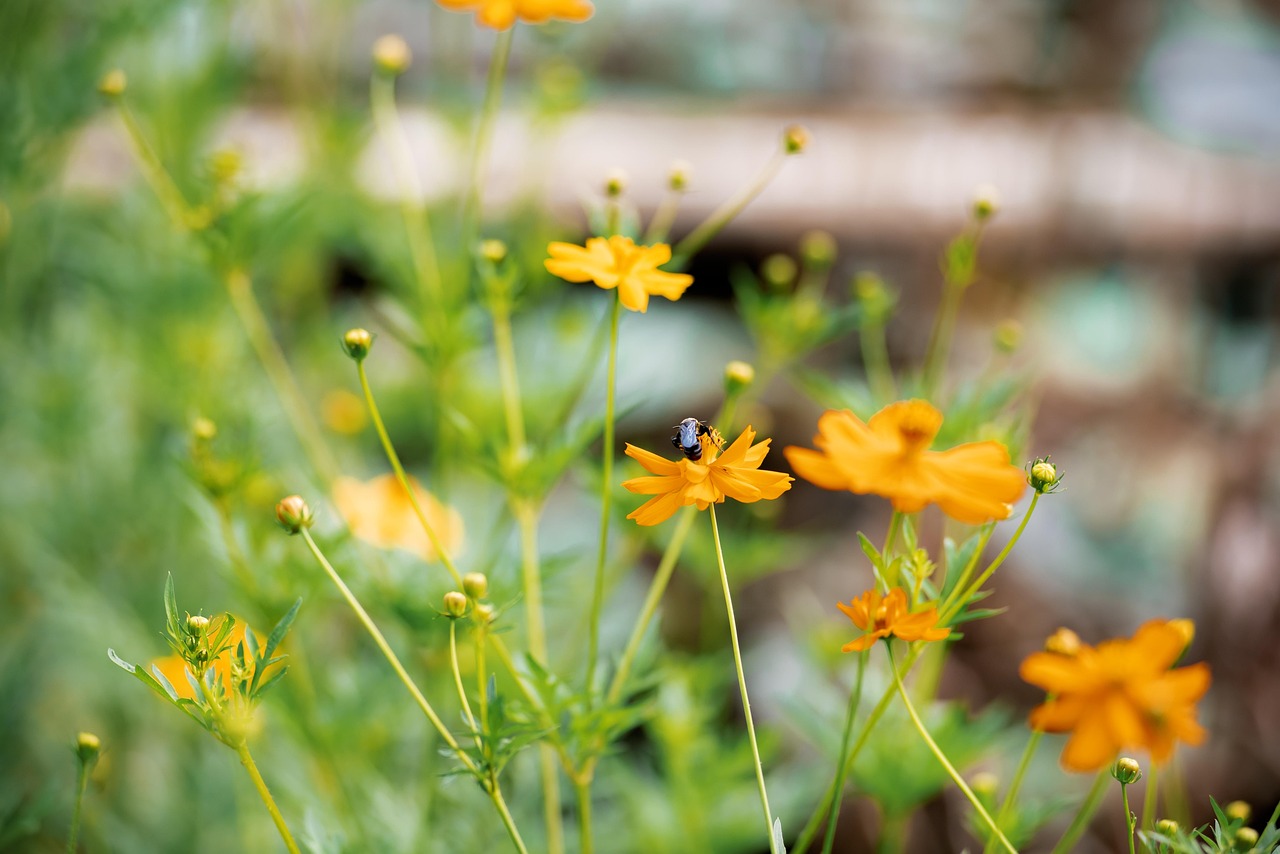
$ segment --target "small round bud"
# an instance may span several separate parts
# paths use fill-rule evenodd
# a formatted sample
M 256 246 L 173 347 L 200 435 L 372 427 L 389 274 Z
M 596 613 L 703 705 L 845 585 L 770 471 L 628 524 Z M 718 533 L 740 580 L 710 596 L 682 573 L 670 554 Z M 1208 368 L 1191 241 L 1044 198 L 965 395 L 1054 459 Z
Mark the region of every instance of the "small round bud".
M 682 160 L 678 160 L 672 163 L 668 176 L 668 185 L 669 189 L 675 192 L 683 192 L 687 190 L 691 178 L 692 166 L 686 161 Z
M 82 763 L 91 766 L 95 764 L 101 752 L 101 741 L 97 735 L 89 732 L 80 732 L 77 736 L 75 750 L 77 756 Z
M 389 34 L 381 37 L 375 41 L 372 51 L 373 60 L 378 71 L 389 76 L 397 76 L 404 73 L 410 66 L 412 59 L 412 54 L 410 48 L 401 36 L 394 34 Z
M 1001 352 L 1007 354 L 1015 352 L 1021 344 L 1024 336 L 1023 326 L 1018 321 L 1011 319 L 1006 319 L 997 325 L 993 337 L 993 342 L 996 349 Z
M 971 788 L 978 797 L 984 800 L 992 800 L 998 791 L 999 783 L 999 778 L 993 773 L 984 771 L 976 774 L 971 778 L 970 783 Z
M 977 222 L 984 222 L 996 214 L 1000 207 L 1000 198 L 998 190 L 994 186 L 987 184 L 983 184 L 976 189 L 972 205 L 972 214 Z
M 210 419 L 203 416 L 198 416 L 193 421 L 191 425 L 191 432 L 194 439 L 201 442 L 209 442 L 216 438 L 217 432 L 217 425 Z
M 357 362 L 362 361 L 366 358 L 371 348 L 374 336 L 368 331 L 362 328 L 354 328 L 347 331 L 342 338 L 342 345 L 347 354 Z
M 475 608 L 475 615 L 477 620 L 482 624 L 487 625 L 493 622 L 496 613 L 495 609 L 491 604 L 485 603 L 478 603 Z
M 222 184 L 230 183 L 241 173 L 243 166 L 243 158 L 241 153 L 234 149 L 223 149 L 211 154 L 209 161 L 209 169 L 215 181 Z
M 446 615 L 452 618 L 458 618 L 462 616 L 466 613 L 468 603 L 467 596 L 463 593 L 455 590 L 445 594 L 443 598 L 444 606 Z
M 187 628 L 193 634 L 198 634 L 207 630 L 210 622 L 207 617 L 200 615 L 192 615 L 188 614 L 186 622 Z
M 1134 783 L 1141 779 L 1142 775 L 1141 767 L 1137 761 L 1130 757 L 1122 757 L 1115 762 L 1111 772 L 1113 777 L 1123 785 L 1126 785 Z
M 736 394 L 752 384 L 755 378 L 755 371 L 753 366 L 745 361 L 733 360 L 726 364 L 724 374 L 725 389 L 727 394 Z
M 467 596 L 475 600 L 483 599 L 488 594 L 488 582 L 485 574 L 478 572 L 470 572 L 463 576 L 463 588 Z
M 508 254 L 508 248 L 504 241 L 496 239 L 486 239 L 480 243 L 480 254 L 483 259 L 495 265 L 503 262 L 506 258 Z
M 794 282 L 798 272 L 797 264 L 791 257 L 779 253 L 768 256 L 762 263 L 760 271 L 767 285 L 776 290 L 784 290 L 790 288 Z
M 783 132 L 783 145 L 785 153 L 789 155 L 803 153 L 811 142 L 811 135 L 807 128 L 799 124 L 788 126 Z
M 291 495 L 281 500 L 276 506 L 276 515 L 279 522 L 290 535 L 298 534 L 305 528 L 310 528 L 313 523 L 313 515 L 311 509 L 302 497 L 298 495 Z
M 1029 464 L 1027 483 L 1038 493 L 1043 494 L 1055 492 L 1062 481 L 1062 476 L 1050 461 L 1050 457 L 1038 458 Z
M 836 260 L 837 252 L 837 245 L 835 239 L 830 233 L 820 230 L 814 230 L 806 233 L 802 238 L 800 245 L 800 253 L 806 265 L 815 270 L 822 271 L 830 269 Z
M 610 171 L 606 177 L 604 187 L 605 195 L 611 198 L 616 198 L 622 195 L 626 191 L 629 181 L 629 177 L 626 172 L 620 169 L 615 169 Z
M 1248 851 L 1256 845 L 1259 839 L 1259 835 L 1257 831 L 1248 827 L 1242 827 L 1236 830 L 1232 841 L 1233 849 L 1240 851 Z
M 1165 818 L 1157 821 L 1154 827 L 1155 831 L 1167 837 L 1175 836 L 1179 832 L 1180 826 L 1176 820 Z
M 1235 800 L 1226 805 L 1223 810 L 1224 814 L 1229 818 L 1244 822 L 1248 822 L 1252 815 L 1252 809 L 1250 804 L 1241 800 Z
M 1182 635 L 1183 641 L 1183 651 L 1189 648 L 1195 637 L 1195 626 L 1192 620 L 1184 618 L 1169 620 L 1169 626 L 1175 629 Z
M 1079 654 L 1082 644 L 1077 634 L 1073 631 L 1064 627 L 1059 627 L 1045 642 L 1043 649 L 1047 652 L 1068 657 L 1074 657 Z
M 127 87 L 127 79 L 123 70 L 116 68 L 106 73 L 100 80 L 97 87 L 100 94 L 110 98 L 115 98 L 123 95 Z

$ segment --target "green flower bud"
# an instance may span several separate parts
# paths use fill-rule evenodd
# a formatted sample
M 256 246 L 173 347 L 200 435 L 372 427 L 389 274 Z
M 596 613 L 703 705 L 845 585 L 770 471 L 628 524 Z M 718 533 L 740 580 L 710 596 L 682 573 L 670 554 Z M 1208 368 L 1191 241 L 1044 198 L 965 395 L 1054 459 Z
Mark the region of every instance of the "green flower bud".
M 483 259 L 495 265 L 502 263 L 506 258 L 508 254 L 508 248 L 504 241 L 496 239 L 486 239 L 480 243 L 480 254 Z
M 1142 777 L 1141 767 L 1137 761 L 1130 757 L 1122 757 L 1115 762 L 1111 772 L 1113 777 L 1123 785 L 1127 785 L 1139 781 Z
M 97 735 L 89 732 L 80 732 L 77 736 L 75 750 L 80 762 L 89 767 L 95 765 L 101 753 L 101 741 Z
M 785 128 L 783 136 L 783 145 L 785 153 L 789 155 L 803 153 L 811 142 L 811 134 L 804 126 L 796 124 Z
M 1043 458 L 1038 458 L 1029 464 L 1028 476 L 1027 481 L 1037 493 L 1043 494 L 1057 491 L 1063 477 L 1047 456 Z
M 281 500 L 276 506 L 276 515 L 279 522 L 290 535 L 298 534 L 305 528 L 310 528 L 313 523 L 313 513 L 305 501 L 300 495 L 291 495 Z
M 466 613 L 468 603 L 467 596 L 463 593 L 455 590 L 449 592 L 444 595 L 443 599 L 446 615 L 452 618 L 458 618 L 462 616 Z
M 347 331 L 342 338 L 343 347 L 349 356 L 358 362 L 363 361 L 367 356 L 371 348 L 374 336 L 368 331 L 362 328 L 354 328 Z
M 998 790 L 999 784 L 999 778 L 993 773 L 984 771 L 976 774 L 970 780 L 971 789 L 981 799 L 985 801 L 992 801 Z
M 768 256 L 762 263 L 760 270 L 762 277 L 770 288 L 780 291 L 788 289 L 793 285 L 798 272 L 798 267 L 795 261 L 789 256 L 779 253 Z
M 488 582 L 485 574 L 478 572 L 470 572 L 463 576 L 463 588 L 467 596 L 474 600 L 479 600 L 484 598 L 488 592 Z
M 690 179 L 692 168 L 690 164 L 683 160 L 678 160 L 672 163 L 668 176 L 668 185 L 669 189 L 675 192 L 683 192 L 687 190 Z
M 752 365 L 743 361 L 735 360 L 727 363 L 725 367 L 724 378 L 726 394 L 732 395 L 742 391 L 753 383 L 755 378 L 755 371 Z
M 193 634 L 200 634 L 207 630 L 210 622 L 208 618 L 201 615 L 194 615 L 188 614 L 186 622 L 188 631 Z
M 800 254 L 806 265 L 815 270 L 822 271 L 830 269 L 836 260 L 838 247 L 834 237 L 830 233 L 820 230 L 814 230 L 806 233 L 802 238 L 800 245 Z
M 1259 835 L 1257 831 L 1248 827 L 1240 827 L 1235 833 L 1232 843 L 1234 850 L 1243 851 L 1249 851 L 1258 843 Z
M 193 421 L 191 425 L 191 432 L 194 439 L 200 442 L 210 442 L 217 436 L 217 426 L 212 420 L 202 416 L 198 416 Z
M 1003 320 L 996 328 L 993 337 L 993 342 L 997 350 L 1007 355 L 1017 350 L 1023 339 L 1024 332 L 1022 326 L 1018 321 L 1011 319 Z
M 1231 802 L 1224 807 L 1223 812 L 1229 818 L 1238 820 L 1242 822 L 1248 822 L 1252 814 L 1252 809 L 1250 804 L 1241 800 L 1237 800 Z
M 1173 837 L 1179 832 L 1180 827 L 1177 821 L 1165 818 L 1157 821 L 1154 828 L 1156 832 L 1168 837 Z
M 993 185 L 983 184 L 976 189 L 972 207 L 972 214 L 977 222 L 984 222 L 996 214 L 1000 207 L 1000 199 L 998 190 Z
M 1078 635 L 1073 631 L 1064 627 L 1060 627 L 1045 641 L 1044 651 L 1067 657 L 1074 657 L 1079 654 L 1082 644 Z
M 629 177 L 626 172 L 620 169 L 615 169 L 610 171 L 605 180 L 604 189 L 605 195 L 611 198 L 616 198 L 622 195 L 626 191 L 629 181 Z
M 394 34 L 381 36 L 374 44 L 372 52 L 375 66 L 379 72 L 391 76 L 397 76 L 404 73 L 410 66 L 412 59 L 412 53 L 406 42 L 401 36 Z
M 127 87 L 127 79 L 125 74 L 121 69 L 117 68 L 106 73 L 100 80 L 97 86 L 99 93 L 109 98 L 116 98 L 122 96 Z

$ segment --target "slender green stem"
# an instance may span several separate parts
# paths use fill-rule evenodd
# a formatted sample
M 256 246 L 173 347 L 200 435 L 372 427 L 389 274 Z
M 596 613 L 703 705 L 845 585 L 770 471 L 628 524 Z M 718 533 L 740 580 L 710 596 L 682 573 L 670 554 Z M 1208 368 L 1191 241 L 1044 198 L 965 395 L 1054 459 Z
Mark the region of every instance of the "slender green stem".
M 682 269 L 691 257 L 695 254 L 762 192 L 777 174 L 787 156 L 783 148 L 778 148 L 754 181 L 725 202 L 689 234 L 677 244 L 673 251 L 673 262 L 667 266 L 674 270 Z
M 457 652 L 456 631 L 457 618 L 450 618 L 450 662 L 456 688 L 465 718 L 474 735 L 474 739 L 477 749 L 483 753 L 484 749 L 482 738 L 482 733 L 472 712 L 466 692 L 463 685 Z
M 1269 828 L 1275 825 L 1280 818 L 1280 801 L 1278 801 L 1276 806 L 1273 811 L 1264 828 Z
M 498 34 L 491 56 L 485 92 L 470 161 L 468 190 L 464 202 L 462 241 L 465 250 L 469 251 L 475 241 L 482 202 L 484 170 L 487 164 L 487 156 L 501 99 L 503 84 L 510 55 L 515 26 Z
M 338 472 L 338 465 L 326 442 L 280 346 L 273 334 L 262 310 L 254 295 L 250 278 L 241 270 L 233 269 L 225 275 L 225 283 L 230 300 L 248 339 L 270 380 L 290 422 L 312 466 L 326 484 L 332 483 Z
M 980 539 L 962 570 L 951 585 L 951 591 L 944 599 L 940 607 L 941 612 L 945 613 L 953 600 L 967 584 L 971 578 L 994 532 L 995 522 L 986 523 L 979 535 Z M 946 566 L 945 570 L 948 575 L 951 570 L 951 566 Z M 946 582 L 945 576 L 942 581 Z
M 82 759 L 79 764 L 79 768 L 73 814 L 68 837 L 67 848 L 68 854 L 74 854 L 77 850 L 77 842 L 81 823 L 83 802 L 88 782 L 90 770 L 88 764 Z
M 617 289 L 612 291 L 612 305 L 609 352 L 607 365 L 605 410 L 602 445 L 602 471 L 600 533 L 589 620 L 589 633 L 586 676 L 585 682 L 589 709 L 593 702 L 595 677 L 599 646 L 599 627 L 603 602 L 603 592 L 613 489 L 613 472 L 615 431 L 618 334 L 621 305 Z
M 392 650 L 381 632 L 361 604 L 323 554 L 307 529 L 303 528 L 301 533 L 313 556 L 325 571 L 374 641 L 416 703 L 445 742 L 457 756 L 460 762 L 474 773 L 478 772 L 474 762 L 465 754 Z
M 509 811 L 508 807 L 495 778 L 489 791 L 490 796 L 516 849 L 519 854 L 528 854 L 528 850 L 521 836 Z
M 1155 812 L 1157 808 L 1159 785 L 1159 766 L 1152 763 L 1146 776 L 1146 784 L 1143 801 L 1143 807 L 1141 825 L 1144 830 L 1152 830 L 1155 819 Z
M 1128 786 L 1122 782 L 1121 784 L 1122 802 L 1125 816 L 1126 832 L 1129 854 L 1135 854 L 1134 830 L 1136 818 L 1130 808 L 1128 793 Z
M 1090 790 L 1063 836 L 1052 850 L 1051 854 L 1065 854 L 1074 850 L 1076 844 L 1087 828 L 1102 801 L 1110 774 L 1110 768 L 1104 768 L 1099 772 Z
M 949 281 L 945 287 L 942 300 L 926 352 L 922 374 L 922 395 L 926 398 L 931 398 L 935 395 L 942 370 L 949 354 L 960 305 L 966 287 Z
M 643 236 L 642 243 L 647 246 L 666 241 L 676 217 L 682 196 L 681 192 L 672 190 L 667 193 L 655 211 Z
M 897 388 L 891 367 L 887 349 L 885 324 L 880 322 L 870 324 L 860 331 L 860 346 L 870 388 L 878 403 L 887 404 L 897 398 Z
M 481 730 L 487 734 L 489 730 L 488 717 L 488 678 L 486 664 L 486 653 L 488 626 L 486 622 L 480 621 L 475 628 L 475 651 L 477 672 L 477 686 L 480 715 Z
M 982 804 L 931 736 L 919 716 L 904 686 L 894 663 L 890 642 L 886 639 L 886 648 L 889 658 L 896 689 L 915 727 L 935 757 L 965 796 L 1005 849 L 1013 854 L 1017 854 L 1016 850 L 1008 840 Z
M 944 624 L 957 614 L 999 567 L 1005 560 L 1021 537 L 1038 504 L 1040 493 L 1035 492 L 1030 504 L 1013 535 L 995 559 L 973 583 L 962 592 L 960 582 L 955 586 L 951 595 L 941 610 L 940 622 Z M 980 553 L 980 549 L 975 554 Z
M 134 154 L 142 168 L 143 175 L 174 224 L 181 229 L 190 230 L 193 226 L 190 206 L 153 147 L 149 143 L 131 110 L 123 98 L 115 98 L 117 111 L 127 132 Z
M 766 832 L 770 841 L 771 854 L 779 854 L 773 831 L 773 819 L 768 799 L 763 770 L 751 712 L 748 693 L 742 661 L 730 588 L 722 552 L 716 517 L 715 506 L 711 505 L 709 509 L 720 577 L 724 596 L 736 671 L 748 734 L 753 756 L 762 807 L 766 821 Z
M 1036 730 L 1031 733 L 1014 775 L 1013 779 L 997 813 L 996 821 L 999 825 L 1003 826 L 1015 803 L 1022 783 L 1031 761 L 1040 742 L 1043 737 L 1043 732 Z M 984 848 L 984 854 L 994 854 L 996 839 L 991 835 Z
M 397 479 L 408 498 L 414 512 L 425 532 L 440 561 L 450 573 L 458 587 L 462 588 L 462 577 L 445 548 L 433 526 L 428 520 L 417 498 L 416 490 L 411 487 L 404 469 L 388 434 L 373 395 L 362 360 L 356 361 L 359 379 L 369 411 L 385 453 Z
M 378 133 L 385 141 L 399 192 L 401 213 L 404 220 L 414 271 L 418 281 L 424 311 L 432 301 L 439 302 L 443 293 L 443 285 L 429 219 L 424 207 L 422 184 L 398 110 L 395 98 L 395 78 L 390 75 L 374 72 L 370 89 L 372 113 Z
M 300 854 L 299 848 L 292 836 L 251 755 L 246 742 L 241 741 L 234 747 L 242 763 L 248 772 L 258 793 L 263 801 L 290 854 Z
M 848 767 L 844 760 L 847 753 L 850 738 L 861 696 L 865 666 L 868 655 L 867 651 L 859 652 L 857 674 L 855 684 L 848 706 L 837 763 L 835 789 L 838 795 L 843 794 Z M 823 854 L 831 854 L 840 810 L 840 798 L 838 797 L 830 809 L 827 828 L 823 846 Z
M 581 854 L 592 854 L 593 850 L 591 801 L 591 778 L 585 779 L 575 779 L 575 789 L 577 796 L 579 824 L 580 850 Z
M 527 441 L 522 409 L 520 387 L 512 332 L 509 297 L 503 292 L 490 300 L 490 309 L 493 323 L 494 339 L 505 418 L 513 462 L 522 465 L 528 453 Z

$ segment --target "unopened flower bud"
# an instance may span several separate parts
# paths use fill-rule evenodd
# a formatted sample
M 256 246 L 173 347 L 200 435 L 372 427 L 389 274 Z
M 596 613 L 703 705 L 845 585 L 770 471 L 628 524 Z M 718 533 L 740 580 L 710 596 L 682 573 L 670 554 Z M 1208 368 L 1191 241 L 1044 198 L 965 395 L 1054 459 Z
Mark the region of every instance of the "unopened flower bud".
M 115 98 L 121 96 L 127 88 L 127 79 L 123 70 L 116 68 L 106 73 L 100 80 L 97 87 L 100 94 L 110 98 Z
M 1165 818 L 1157 821 L 1154 826 L 1155 831 L 1167 837 L 1173 837 L 1179 832 L 1180 826 L 1176 820 Z
M 193 420 L 191 427 L 191 432 L 194 439 L 201 442 L 210 442 L 217 436 L 217 428 L 215 423 L 210 418 L 199 416 Z
M 1248 822 L 1252 815 L 1252 809 L 1250 804 L 1241 800 L 1235 800 L 1226 805 L 1223 810 L 1224 814 L 1229 818 L 1244 822 Z
M 783 145 L 785 153 L 789 155 L 803 153 L 811 142 L 811 134 L 804 126 L 796 124 L 785 128 L 783 136 Z
M 234 149 L 223 149 L 211 154 L 209 161 L 210 172 L 215 181 L 221 184 L 226 184 L 234 180 L 240 173 L 243 167 L 243 158 L 240 152 Z
M 1029 467 L 1027 482 L 1038 493 L 1042 494 L 1055 492 L 1060 483 L 1062 476 L 1050 461 L 1050 457 L 1046 457 L 1033 460 Z
M 763 262 L 760 269 L 761 274 L 767 285 L 776 290 L 784 290 L 790 288 L 794 282 L 798 271 L 797 263 L 790 257 L 779 253 L 768 256 Z
M 452 618 L 457 618 L 463 616 L 466 612 L 468 602 L 467 597 L 464 593 L 455 590 L 449 592 L 444 595 L 443 599 L 446 615 Z
M 1047 652 L 1068 657 L 1074 657 L 1079 654 L 1082 645 L 1079 637 L 1075 632 L 1064 627 L 1059 627 L 1045 642 L 1043 649 Z
M 999 784 L 999 778 L 993 773 L 985 771 L 976 774 L 971 778 L 970 783 L 971 788 L 976 795 L 981 799 L 986 800 L 993 800 L 998 790 Z
M 193 634 L 198 634 L 207 630 L 210 622 L 207 617 L 200 615 L 192 615 L 188 614 L 186 622 L 187 628 Z
M 691 175 L 692 169 L 691 165 L 687 162 L 683 160 L 678 160 L 672 163 L 668 176 L 668 185 L 669 189 L 675 192 L 683 192 L 687 190 Z
M 1137 761 L 1130 757 L 1122 757 L 1115 762 L 1111 772 L 1113 777 L 1123 785 L 1126 785 L 1134 783 L 1141 779 L 1142 775 L 1141 767 Z
M 342 338 L 343 347 L 349 356 L 358 362 L 362 361 L 367 357 L 373 342 L 373 334 L 362 328 L 354 328 L 347 331 Z
M 1248 827 L 1242 827 L 1236 830 L 1232 842 L 1233 849 L 1239 851 L 1249 851 L 1258 843 L 1259 835 L 1257 831 Z
M 485 239 L 480 245 L 480 254 L 483 259 L 493 264 L 499 264 L 506 259 L 508 252 L 508 248 L 504 241 L 496 239 Z
M 615 169 L 610 171 L 606 177 L 604 187 L 605 195 L 611 198 L 616 198 L 622 195 L 626 191 L 629 181 L 629 177 L 626 172 L 620 169 Z
M 1005 354 L 1014 353 L 1022 343 L 1024 332 L 1022 325 L 1018 321 L 1011 319 L 1006 319 L 997 325 L 993 337 L 993 341 L 997 350 Z
M 302 497 L 298 495 L 291 495 L 281 500 L 276 506 L 276 515 L 278 520 L 288 533 L 292 535 L 300 533 L 304 528 L 309 528 L 313 523 L 313 515 L 311 509 Z
M 973 201 L 972 212 L 975 219 L 980 222 L 984 222 L 996 214 L 1000 207 L 1000 199 L 998 190 L 994 186 L 987 184 L 983 184 L 976 189 Z
M 372 52 L 375 65 L 379 72 L 392 76 L 397 76 L 404 73 L 410 65 L 412 60 L 412 54 L 410 48 L 401 36 L 394 34 L 389 34 L 381 37 L 375 41 Z
M 814 230 L 806 233 L 802 238 L 800 245 L 800 254 L 807 266 L 818 271 L 829 270 L 836 260 L 837 252 L 837 245 L 835 239 L 830 233 L 820 230 Z
M 751 385 L 755 378 L 755 371 L 753 366 L 745 361 L 733 360 L 726 364 L 724 374 L 725 389 L 727 394 L 736 394 Z
M 1180 618 L 1169 621 L 1169 626 L 1179 632 L 1183 639 L 1183 648 L 1184 652 L 1190 646 L 1194 639 L 1195 633 L 1195 626 L 1192 620 L 1185 618 Z
M 475 608 L 475 616 L 480 623 L 486 625 L 492 622 L 496 613 L 494 608 L 491 604 L 485 603 L 478 603 Z
M 89 732 L 81 732 L 77 735 L 75 751 L 80 761 L 87 766 L 91 767 L 96 763 L 101 751 L 101 741 L 97 735 Z
M 485 574 L 478 572 L 470 572 L 463 576 L 463 588 L 467 596 L 475 600 L 483 599 L 488 594 L 488 581 Z

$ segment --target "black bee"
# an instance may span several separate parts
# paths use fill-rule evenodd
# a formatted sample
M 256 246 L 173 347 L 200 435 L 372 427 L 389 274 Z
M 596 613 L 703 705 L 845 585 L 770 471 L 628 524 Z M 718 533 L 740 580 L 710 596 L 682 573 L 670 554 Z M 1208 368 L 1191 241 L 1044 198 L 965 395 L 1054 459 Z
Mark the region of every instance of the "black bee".
M 691 461 L 696 462 L 702 458 L 703 450 L 700 438 L 704 436 L 709 436 L 712 442 L 718 447 L 722 446 L 723 440 L 717 430 L 706 423 L 691 417 L 683 420 L 674 428 L 677 432 L 671 437 L 672 445 L 681 450 L 685 457 Z

